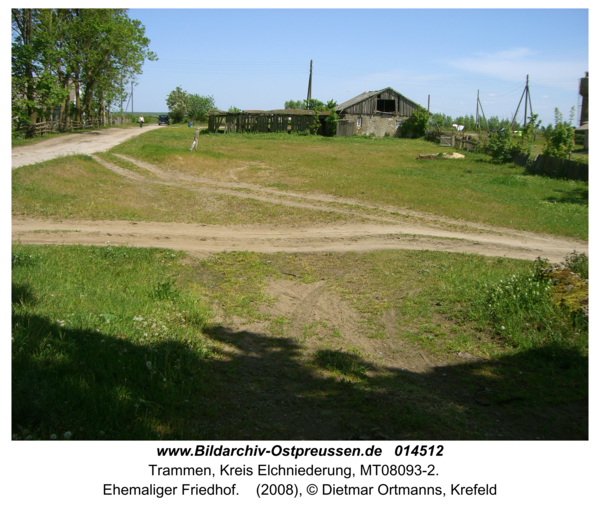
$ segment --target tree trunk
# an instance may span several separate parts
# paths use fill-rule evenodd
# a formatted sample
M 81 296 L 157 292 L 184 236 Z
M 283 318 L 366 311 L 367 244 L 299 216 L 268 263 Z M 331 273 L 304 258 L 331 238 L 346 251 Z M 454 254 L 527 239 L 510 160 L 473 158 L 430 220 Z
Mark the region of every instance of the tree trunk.
M 74 83 L 75 89 L 75 96 L 76 118 L 76 122 L 81 123 L 82 121 L 81 101 L 80 97 L 79 80 L 79 75 L 77 75 Z
M 35 91 L 33 69 L 33 65 L 31 61 L 26 62 L 26 74 L 27 84 L 26 95 L 28 103 L 27 110 L 29 119 L 29 123 L 26 134 L 27 139 L 35 137 L 36 131 L 37 112 L 36 112 L 34 107 L 35 95 Z M 23 43 L 32 47 L 33 26 L 31 9 L 24 9 L 23 15 L 25 16 L 24 23 Z

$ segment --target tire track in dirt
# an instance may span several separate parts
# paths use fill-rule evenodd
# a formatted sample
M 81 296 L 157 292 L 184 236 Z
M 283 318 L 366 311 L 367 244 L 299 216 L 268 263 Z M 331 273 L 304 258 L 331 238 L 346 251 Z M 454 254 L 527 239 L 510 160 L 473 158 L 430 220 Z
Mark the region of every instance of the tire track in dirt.
M 309 194 L 271 189 L 255 184 L 235 182 L 224 182 L 195 176 L 172 170 L 165 170 L 153 164 L 120 154 L 112 154 L 150 172 L 165 182 L 181 181 L 187 184 L 192 183 L 209 186 L 211 192 L 222 193 L 214 188 L 223 188 L 243 191 L 243 194 L 228 194 L 239 197 L 250 197 L 271 203 L 315 209 L 306 202 L 316 202 L 325 203 L 330 206 L 316 209 L 341 213 L 370 220 L 382 221 L 397 224 L 403 224 L 416 221 L 426 221 L 430 227 L 438 227 L 446 229 L 456 226 L 462 229 L 469 228 L 474 230 L 491 231 L 510 234 L 519 234 L 519 231 L 506 228 L 494 227 L 473 222 L 456 220 L 432 214 L 395 207 L 370 205 L 359 201 L 322 194 Z M 364 210 L 370 210 L 376 214 L 366 213 L 348 209 L 352 207 L 357 207 Z M 284 199 L 274 201 L 265 196 L 278 196 Z M 394 213 L 397 217 L 388 217 L 388 213 Z M 104 161 L 97 159 L 99 163 L 107 165 Z M 340 205 L 337 208 L 330 205 Z
M 574 250 L 587 253 L 587 243 L 561 238 L 515 237 L 486 233 L 472 235 L 413 227 L 408 234 L 402 225 L 343 224 L 308 228 L 247 226 L 216 226 L 197 224 L 165 223 L 114 221 L 91 221 L 64 219 L 39 219 L 23 217 L 12 217 L 12 242 L 40 244 L 128 245 L 132 246 L 170 248 L 196 254 L 237 250 L 269 253 L 280 252 L 360 252 L 389 249 L 448 251 L 533 260 L 540 256 L 556 263 Z
M 360 218 L 368 220 L 397 223 L 398 221 L 379 216 L 344 210 L 335 207 L 301 202 L 288 199 L 270 196 L 268 190 L 261 193 L 244 185 L 228 184 L 199 178 L 175 172 L 164 171 L 156 166 L 128 157 L 117 155 L 121 158 L 151 172 L 161 180 L 150 179 L 106 161 L 93 154 L 92 158 L 98 163 L 120 175 L 133 180 L 151 184 L 156 184 L 184 188 L 198 193 L 226 195 L 243 199 L 251 199 L 267 203 L 290 207 L 345 214 L 355 219 Z M 200 185 L 202 187 L 191 187 L 190 184 Z M 239 191 L 229 189 L 240 189 Z

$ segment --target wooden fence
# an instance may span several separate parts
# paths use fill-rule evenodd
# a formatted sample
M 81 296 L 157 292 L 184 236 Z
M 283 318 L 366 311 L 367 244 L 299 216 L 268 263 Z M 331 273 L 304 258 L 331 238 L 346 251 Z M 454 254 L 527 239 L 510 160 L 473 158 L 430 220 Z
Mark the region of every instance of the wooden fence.
M 47 134 L 62 132 L 69 132 L 106 126 L 115 125 L 121 125 L 121 123 L 130 123 L 132 121 L 128 118 L 125 118 L 123 122 L 121 122 L 121 117 L 113 116 L 109 119 L 106 119 L 104 124 L 98 119 L 87 120 L 84 122 L 69 121 L 65 127 L 64 123 L 57 121 L 40 122 L 35 124 L 35 136 L 43 136 Z M 19 126 L 16 130 L 22 132 L 26 132 L 30 127 L 29 123 Z
M 532 160 L 528 154 L 520 153 L 513 156 L 513 162 L 519 166 L 527 168 L 531 173 L 542 174 L 554 177 L 576 180 L 588 181 L 589 173 L 589 165 L 584 163 L 570 160 L 547 156 L 539 154 Z
M 425 138 L 430 141 L 439 143 L 441 147 L 451 147 L 467 151 L 475 151 L 480 142 L 481 134 L 450 132 L 445 131 L 439 128 L 436 129 L 431 129 L 426 132 Z

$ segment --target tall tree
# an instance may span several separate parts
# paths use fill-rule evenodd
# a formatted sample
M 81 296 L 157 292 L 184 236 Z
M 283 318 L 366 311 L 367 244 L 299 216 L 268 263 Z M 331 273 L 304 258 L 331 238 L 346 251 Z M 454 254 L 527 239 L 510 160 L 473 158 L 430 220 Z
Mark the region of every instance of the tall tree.
M 12 9 L 12 18 L 13 41 L 12 46 L 12 93 L 13 119 L 16 124 L 28 124 L 27 137 L 35 136 L 35 124 L 39 116 L 43 115 L 49 108 L 58 104 L 64 96 L 54 74 L 57 59 L 57 55 L 53 41 L 56 35 L 56 24 L 49 10 L 27 9 Z
M 124 9 L 12 9 L 13 42 L 12 49 L 13 117 L 18 123 L 31 125 L 28 135 L 34 135 L 34 126 L 38 116 L 57 106 L 61 106 L 61 120 L 68 118 L 70 106 L 69 91 L 74 91 L 75 98 L 76 120 L 81 121 L 84 111 L 87 118 L 102 118 L 107 104 L 119 102 L 126 94 L 126 89 L 139 73 L 145 60 L 156 60 L 156 55 L 148 49 L 150 41 L 145 36 L 145 30 L 139 21 L 130 19 Z

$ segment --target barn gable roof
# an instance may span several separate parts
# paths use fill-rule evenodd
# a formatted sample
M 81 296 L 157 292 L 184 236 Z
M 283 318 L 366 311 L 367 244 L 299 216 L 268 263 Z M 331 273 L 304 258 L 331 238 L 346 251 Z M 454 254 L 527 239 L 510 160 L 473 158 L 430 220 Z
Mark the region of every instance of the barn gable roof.
M 419 107 L 418 105 L 390 87 L 388 87 L 381 90 L 365 92 L 337 106 L 336 109 L 337 112 L 342 112 L 346 109 L 350 107 L 374 96 L 386 91 L 390 91 L 397 95 L 415 108 Z

